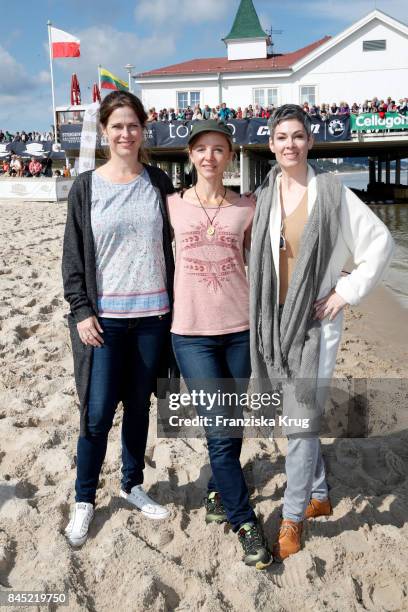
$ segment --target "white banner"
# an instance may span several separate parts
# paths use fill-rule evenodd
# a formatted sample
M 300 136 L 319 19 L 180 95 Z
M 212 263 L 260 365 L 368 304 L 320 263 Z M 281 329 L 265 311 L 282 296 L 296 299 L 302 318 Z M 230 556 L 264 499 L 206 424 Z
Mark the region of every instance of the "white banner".
M 48 201 L 57 201 L 66 200 L 70 189 L 75 178 L 17 178 L 13 177 L 7 178 L 2 177 L 0 180 L 0 200 Z

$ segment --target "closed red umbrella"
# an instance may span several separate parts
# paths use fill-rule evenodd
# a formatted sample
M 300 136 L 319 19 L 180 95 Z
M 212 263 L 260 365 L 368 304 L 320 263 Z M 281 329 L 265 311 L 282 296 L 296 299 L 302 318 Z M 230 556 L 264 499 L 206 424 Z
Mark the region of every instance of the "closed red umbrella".
M 93 103 L 95 103 L 97 101 L 101 102 L 101 97 L 99 88 L 97 84 L 95 82 L 93 85 L 92 98 L 93 96 Z
M 71 104 L 72 106 L 81 104 L 81 96 L 79 83 L 76 74 L 74 74 L 76 73 L 72 74 L 71 83 Z

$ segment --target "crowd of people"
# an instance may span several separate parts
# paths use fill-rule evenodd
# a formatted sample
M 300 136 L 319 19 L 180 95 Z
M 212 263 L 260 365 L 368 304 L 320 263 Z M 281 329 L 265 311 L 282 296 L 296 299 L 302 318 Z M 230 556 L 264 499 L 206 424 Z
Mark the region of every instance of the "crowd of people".
M 269 119 L 277 109 L 273 104 L 263 107 L 259 104 L 250 105 L 243 107 L 239 106 L 236 108 L 228 107 L 226 102 L 211 108 L 208 104 L 201 108 L 198 104 L 192 108 L 188 105 L 186 109 L 164 108 L 158 111 L 153 107 L 148 110 L 148 122 L 161 121 L 167 122 L 172 121 L 211 120 L 221 120 L 262 118 Z M 369 113 L 378 113 L 383 116 L 387 112 L 397 112 L 404 115 L 408 115 L 408 97 L 401 99 L 397 102 L 390 97 L 383 99 L 375 97 L 370 100 L 366 100 L 361 104 L 354 102 L 351 106 L 345 101 L 329 103 L 311 104 L 304 102 L 302 109 L 311 116 L 318 116 L 323 119 L 333 115 L 339 115 L 348 116 L 352 114 Z
M 0 175 L 7 177 L 19 177 L 17 178 L 28 177 L 53 176 L 52 169 L 52 160 L 49 158 L 37 158 L 33 156 L 29 159 L 25 159 L 13 153 L 12 155 L 3 159 L 0 166 Z
M 221 120 L 262 118 L 269 119 L 278 108 L 272 104 L 265 107 L 259 104 L 250 104 L 244 107 L 238 106 L 237 108 L 229 107 L 225 102 L 214 107 L 195 105 L 192 109 L 190 105 L 186 109 L 176 108 L 163 108 L 158 111 L 153 107 L 149 109 L 147 122 L 164 121 L 162 122 L 203 120 Z M 370 100 L 366 99 L 363 103 L 354 102 L 351 106 L 345 101 L 329 103 L 309 104 L 306 100 L 303 104 L 303 110 L 311 116 L 319 116 L 322 120 L 333 115 L 346 115 L 368 113 L 379 113 L 382 117 L 387 112 L 397 112 L 403 115 L 408 115 L 408 97 L 402 98 L 397 102 L 389 96 L 385 100 L 375 97 Z M 33 132 L 18 131 L 14 134 L 0 129 L 0 143 L 53 141 L 53 131 L 46 132 L 32 131 Z
M 68 163 L 63 169 L 52 169 L 52 159 L 44 157 L 37 158 L 33 156 L 29 159 L 21 158 L 23 157 L 13 154 L 10 156 L 6 157 L 0 161 L 0 176 L 7 177 L 27 178 L 36 177 L 70 177 L 75 175 L 74 171 Z
M 24 130 L 20 132 L 17 131 L 13 134 L 7 130 L 4 132 L 0 128 L 0 143 L 22 142 L 24 143 L 37 142 L 52 141 L 54 138 L 52 131 L 47 132 L 47 131 L 42 132 L 38 131 L 26 132 Z

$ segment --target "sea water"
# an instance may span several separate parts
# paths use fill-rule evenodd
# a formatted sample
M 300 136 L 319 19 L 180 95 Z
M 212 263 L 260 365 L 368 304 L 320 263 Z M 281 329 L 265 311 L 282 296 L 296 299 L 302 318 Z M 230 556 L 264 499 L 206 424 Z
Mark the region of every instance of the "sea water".
M 394 238 L 395 244 L 395 251 L 394 256 L 384 278 L 384 283 L 394 294 L 403 306 L 408 309 L 408 202 L 396 204 L 381 204 L 369 205 L 373 211 L 386 225 Z M 368 171 L 361 172 L 339 173 L 338 176 L 345 186 L 360 189 L 366 189 L 369 180 Z M 408 183 L 407 170 L 401 171 L 401 182 L 404 184 Z M 391 182 L 394 182 L 395 172 L 391 172 Z

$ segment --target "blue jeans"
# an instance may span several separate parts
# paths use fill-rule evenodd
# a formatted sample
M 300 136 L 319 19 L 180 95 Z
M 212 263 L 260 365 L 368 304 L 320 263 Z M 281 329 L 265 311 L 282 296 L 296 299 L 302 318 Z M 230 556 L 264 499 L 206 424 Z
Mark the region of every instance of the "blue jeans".
M 326 481 L 324 461 L 321 452 L 320 438 L 316 436 L 304 437 L 305 438 L 293 436 L 288 438 L 288 447 L 286 459 L 286 466 L 287 486 L 284 495 L 284 501 L 282 514 L 284 519 L 299 522 L 303 520 L 305 511 L 311 497 L 315 498 L 322 501 L 328 498 L 328 489 Z
M 181 373 L 184 379 L 208 380 L 211 389 L 211 379 L 249 379 L 251 371 L 249 348 L 249 331 L 214 336 L 191 336 L 172 334 L 173 349 Z M 249 496 L 240 461 L 242 438 L 213 437 L 208 435 L 207 442 L 212 475 L 208 483 L 208 492 L 215 491 L 220 493 L 228 519 L 234 531 L 238 530 L 241 525 L 246 522 L 256 522 L 256 517 L 252 508 L 249 503 Z
M 158 365 L 162 349 L 168 336 L 170 323 L 170 315 L 127 319 L 99 318 L 103 331 L 104 346 L 93 349 L 93 360 L 89 388 L 86 436 L 78 438 L 77 457 L 76 502 L 94 503 L 101 468 L 105 457 L 108 437 L 118 402 L 123 401 L 122 442 L 122 489 L 129 493 L 132 487 L 143 482 L 144 457 L 149 423 L 150 398 L 156 384 Z
M 311 497 L 322 501 L 328 499 L 328 489 L 326 480 L 324 460 L 322 456 L 319 436 L 312 436 L 298 437 L 294 435 L 288 437 L 288 446 L 285 466 L 287 485 L 285 490 L 282 514 L 284 519 L 299 522 L 303 520 L 305 511 Z M 283 306 L 279 306 L 279 320 L 282 314 Z

